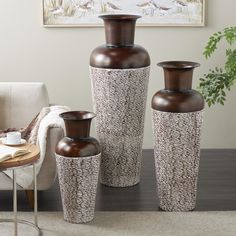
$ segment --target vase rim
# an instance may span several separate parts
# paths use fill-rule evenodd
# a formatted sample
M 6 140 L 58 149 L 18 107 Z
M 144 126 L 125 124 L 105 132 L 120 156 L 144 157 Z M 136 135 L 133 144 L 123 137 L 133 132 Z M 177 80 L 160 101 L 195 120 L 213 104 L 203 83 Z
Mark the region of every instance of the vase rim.
M 188 61 L 164 61 L 157 64 L 157 65 L 165 69 L 165 68 L 168 69 L 190 69 L 195 68 L 200 66 L 200 64 L 196 62 Z
M 95 113 L 87 111 L 67 111 L 69 112 L 64 112 L 59 115 L 59 116 L 65 120 L 72 120 L 76 121 L 85 120 L 89 120 L 93 119 L 96 115 Z
M 141 15 L 129 14 L 105 14 L 103 15 L 99 15 L 98 17 L 104 20 L 108 19 L 121 20 L 138 20 L 136 19 L 141 18 Z

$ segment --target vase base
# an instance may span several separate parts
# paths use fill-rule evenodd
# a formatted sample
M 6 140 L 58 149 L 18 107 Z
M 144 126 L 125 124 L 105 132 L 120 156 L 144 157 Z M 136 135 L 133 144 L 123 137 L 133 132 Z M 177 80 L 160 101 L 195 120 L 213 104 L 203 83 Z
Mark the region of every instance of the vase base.
M 94 221 L 94 216 L 89 217 L 91 218 L 81 219 L 77 220 L 79 219 L 69 219 L 64 217 L 64 221 L 65 221 L 72 224 L 83 224 L 91 222 L 93 219 Z
M 101 184 L 108 187 L 119 188 L 132 187 L 137 185 L 141 182 L 140 181 L 139 179 L 138 181 L 122 183 L 111 183 L 111 182 L 109 183 L 101 181 L 100 182 Z
M 195 210 L 196 206 L 189 208 L 178 208 L 172 207 L 174 208 L 167 207 L 163 207 L 159 206 L 158 208 L 160 211 L 167 212 L 190 212 Z

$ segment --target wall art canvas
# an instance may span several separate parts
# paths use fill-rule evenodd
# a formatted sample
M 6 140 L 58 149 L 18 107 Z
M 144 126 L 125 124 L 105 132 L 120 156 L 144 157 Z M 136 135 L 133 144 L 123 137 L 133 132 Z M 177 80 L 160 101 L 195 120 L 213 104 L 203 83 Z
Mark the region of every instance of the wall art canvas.
M 75 26 L 102 26 L 102 20 L 98 18 L 99 15 L 106 14 L 137 14 L 142 16 L 142 18 L 138 20 L 138 25 L 142 26 L 204 26 L 205 10 L 205 0 L 43 0 L 43 22 L 44 26 L 66 26 L 72 27 Z

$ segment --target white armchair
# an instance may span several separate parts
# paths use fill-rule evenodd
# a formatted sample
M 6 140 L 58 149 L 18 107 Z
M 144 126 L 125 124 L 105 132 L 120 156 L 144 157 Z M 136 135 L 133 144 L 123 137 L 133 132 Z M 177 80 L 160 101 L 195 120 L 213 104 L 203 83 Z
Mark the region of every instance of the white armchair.
M 42 107 L 49 106 L 49 100 L 47 90 L 43 83 L 27 83 L 5 82 L 0 82 L 0 129 L 15 128 L 21 128 L 27 126 L 31 121 L 40 111 Z M 38 190 L 46 190 L 51 187 L 55 180 L 56 176 L 56 165 L 54 155 L 56 145 L 63 135 L 63 130 L 60 128 L 49 128 L 47 135 L 46 153 L 44 161 L 38 175 Z M 8 190 L 12 189 L 12 180 L 7 175 L 0 171 L 0 190 Z M 32 199 L 29 199 L 33 196 L 31 191 L 27 191 L 28 197 L 32 207 Z M 33 183 L 29 188 L 24 190 L 33 190 Z M 22 186 L 17 188 L 23 190 Z

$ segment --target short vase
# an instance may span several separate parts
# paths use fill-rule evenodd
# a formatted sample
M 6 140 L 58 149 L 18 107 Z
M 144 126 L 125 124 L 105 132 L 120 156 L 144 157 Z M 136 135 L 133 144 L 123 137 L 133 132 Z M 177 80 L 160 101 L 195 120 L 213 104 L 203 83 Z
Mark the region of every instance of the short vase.
M 203 115 L 204 101 L 200 93 L 192 89 L 192 81 L 193 69 L 199 66 L 198 63 L 183 61 L 168 61 L 157 64 L 164 68 L 165 89 L 159 91 L 152 97 L 152 113 L 154 140 L 154 146 L 155 166 L 157 187 L 160 205 L 161 209 L 167 211 L 189 211 L 194 209 L 196 205 L 197 184 L 200 155 L 200 138 Z
M 57 144 L 56 151 L 56 159 L 62 202 L 64 218 L 67 221 L 71 223 L 85 223 L 91 221 L 94 217 L 95 203 L 100 164 L 100 147 L 98 142 L 96 139 L 89 136 L 91 119 L 95 117 L 95 114 L 90 112 L 73 111 L 62 113 L 60 116 L 64 119 L 66 131 L 66 136 Z

